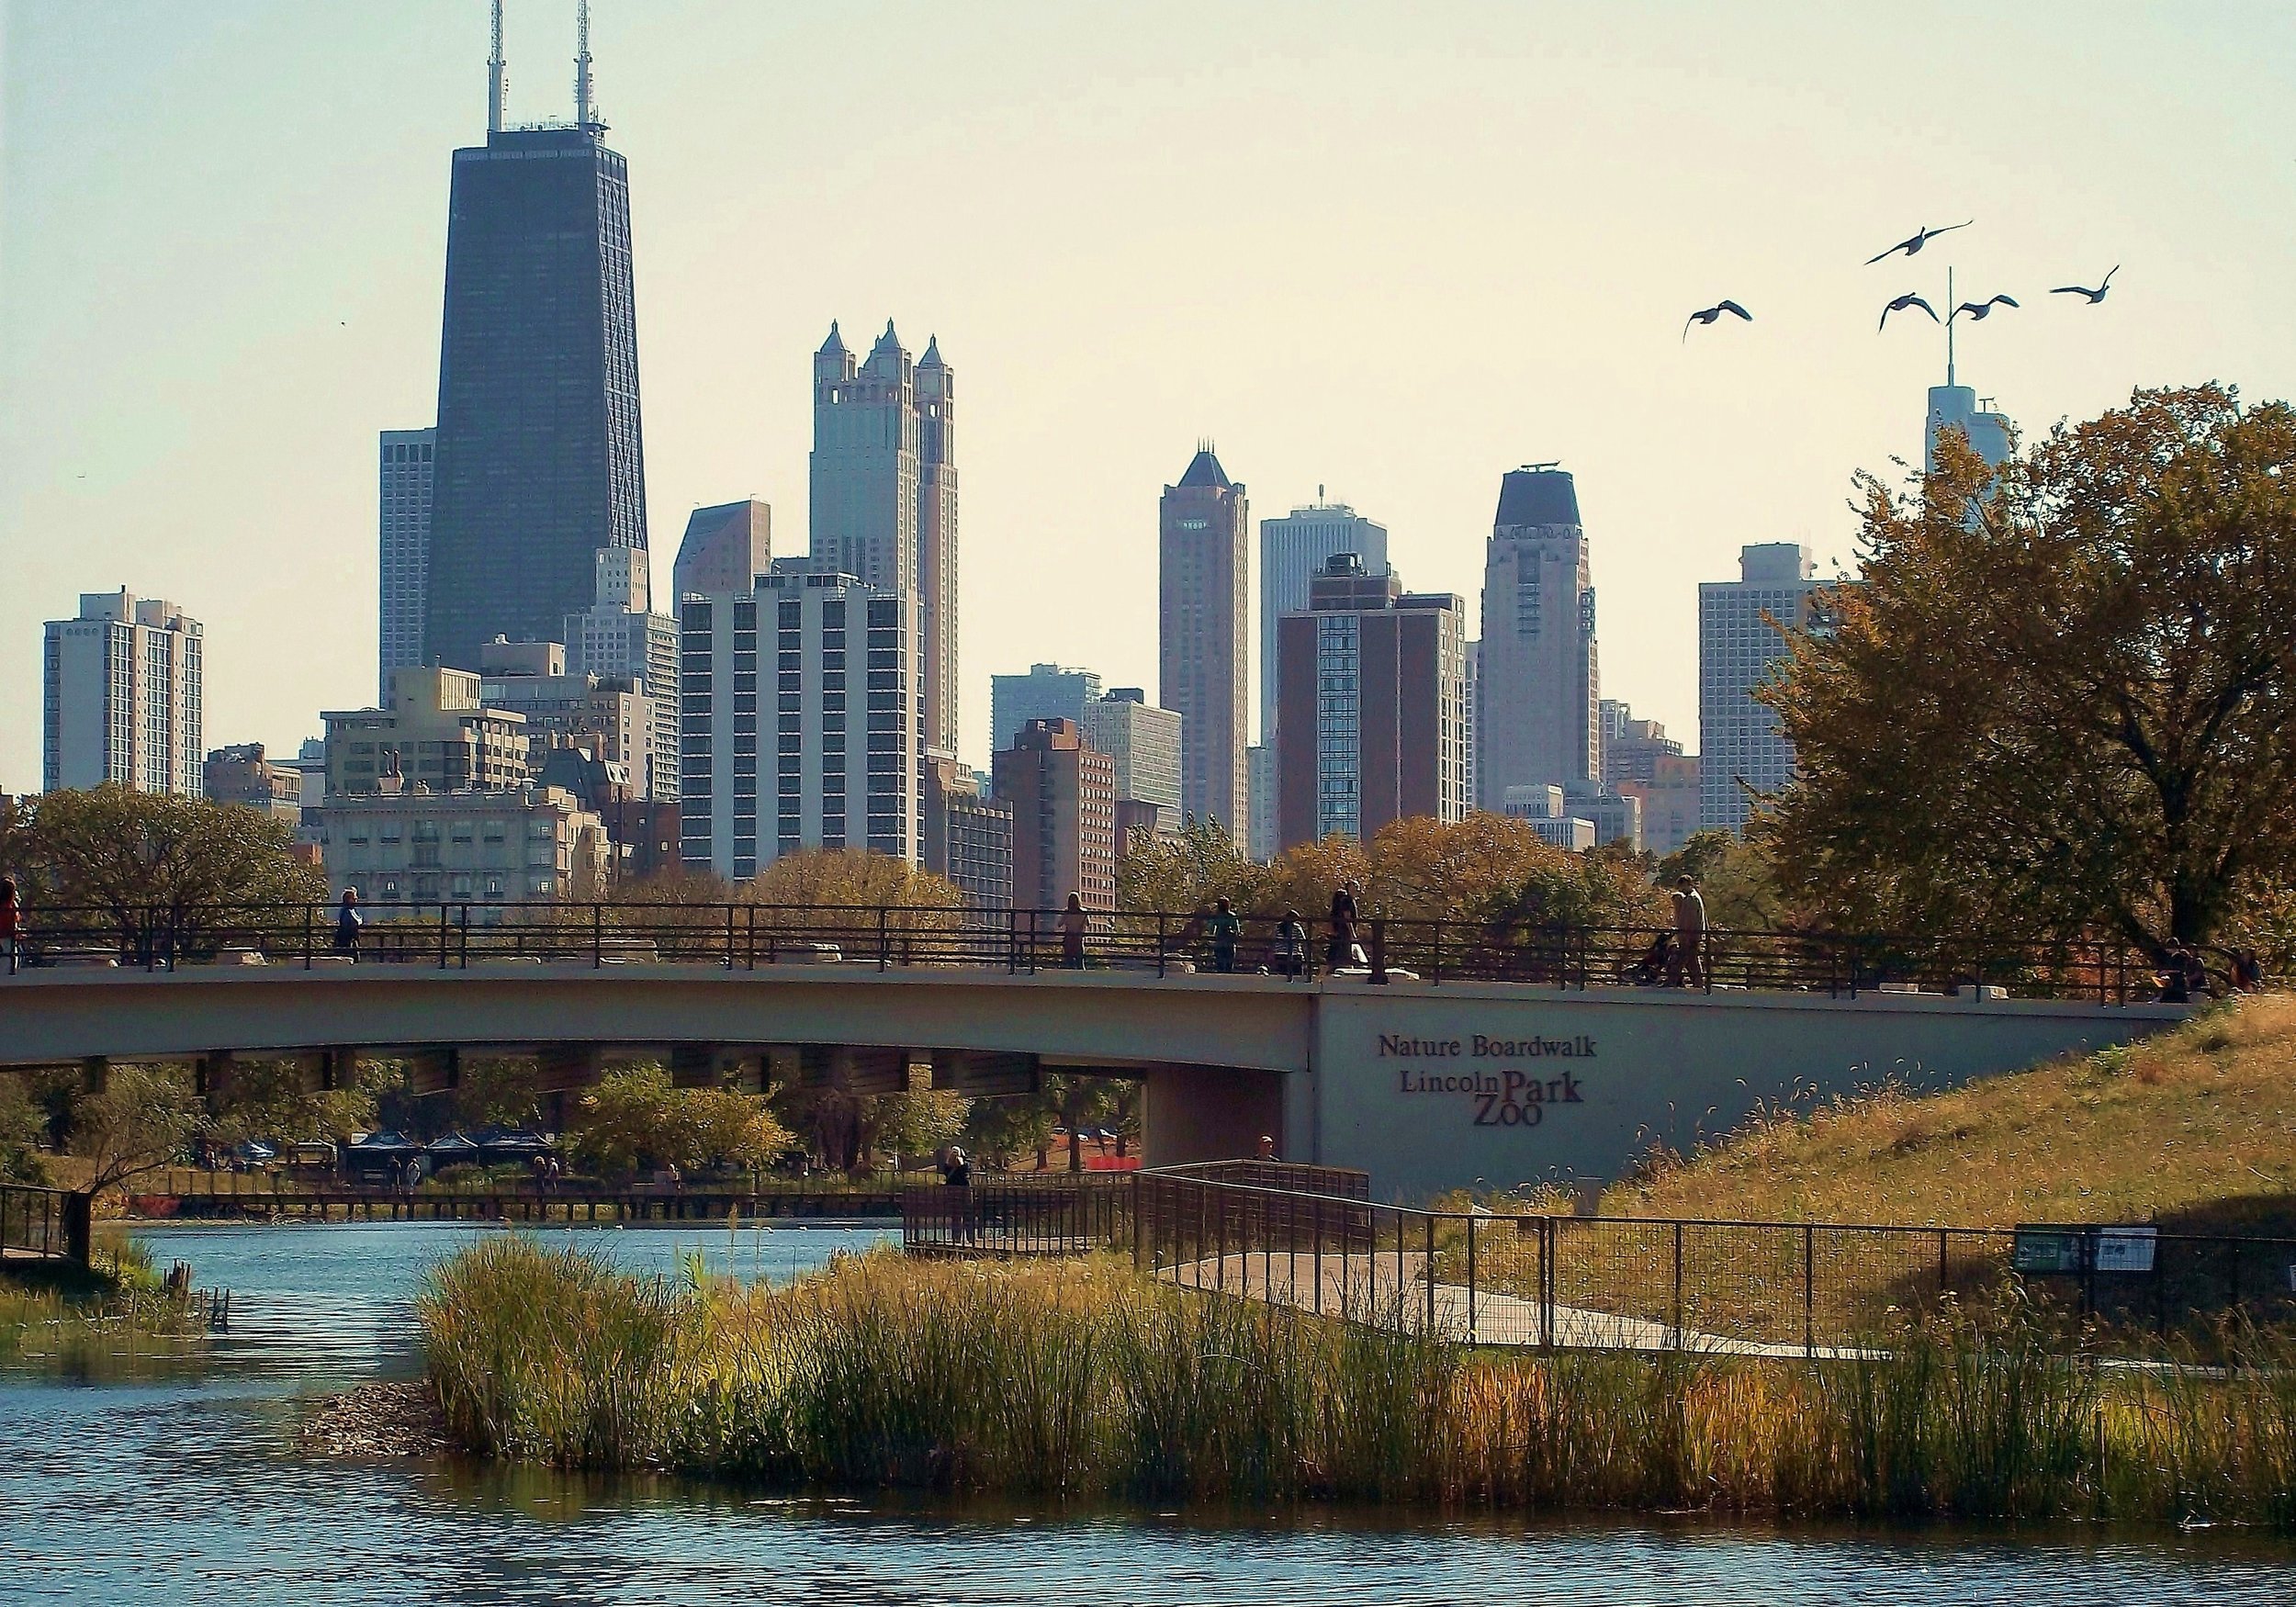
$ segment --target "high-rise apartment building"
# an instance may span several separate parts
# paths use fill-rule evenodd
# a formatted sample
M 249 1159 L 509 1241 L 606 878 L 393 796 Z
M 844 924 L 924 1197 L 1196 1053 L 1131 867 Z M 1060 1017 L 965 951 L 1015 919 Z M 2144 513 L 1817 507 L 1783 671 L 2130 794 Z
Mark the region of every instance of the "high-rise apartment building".
M 953 451 L 953 376 L 932 341 L 922 364 L 913 365 L 890 321 L 864 361 L 856 362 L 835 325 L 814 358 L 814 441 L 809 467 L 810 556 L 814 565 L 851 575 L 881 594 L 912 596 L 921 623 L 918 660 L 927 745 L 953 750 L 957 725 L 957 482 Z
M 588 53 L 583 51 L 574 125 L 506 129 L 500 125 L 501 72 L 485 145 L 456 151 L 451 185 L 423 651 L 426 661 L 468 669 L 490 638 L 547 639 L 592 601 L 597 549 L 647 547 L 627 169 L 587 103 Z
M 1245 851 L 1255 861 L 1268 862 L 1280 852 L 1279 831 L 1277 812 L 1277 749 L 1271 741 L 1249 747 L 1246 756 L 1249 830 Z
M 568 615 L 564 623 L 567 672 L 645 698 L 652 727 L 645 741 L 646 763 L 632 768 L 639 796 L 651 804 L 673 804 L 678 798 L 679 642 L 676 618 L 650 609 L 643 550 L 605 547 L 596 555 L 596 599 L 588 612 Z
M 381 432 L 379 453 L 379 575 L 380 610 L 378 698 L 388 696 L 388 679 L 393 669 L 422 664 L 433 504 L 435 429 L 427 429 Z
M 1587 542 L 1570 475 L 1548 466 L 1533 466 L 1505 475 L 1488 551 L 1482 598 L 1474 759 L 1480 806 L 1498 812 L 1510 787 L 1553 785 L 1601 776 L 1595 610 Z
M 208 754 L 202 768 L 202 794 L 210 802 L 253 808 L 293 826 L 300 825 L 302 771 L 293 765 L 266 759 L 264 743 L 223 747 Z
M 1248 776 L 1245 759 L 1248 733 L 1248 503 L 1244 484 L 1230 480 L 1209 444 L 1199 450 L 1176 485 L 1165 486 L 1160 501 L 1160 703 L 1182 715 L 1182 801 L 1186 815 L 1218 822 L 1232 836 L 1248 838 Z
M 1629 705 L 1622 701 L 1604 699 L 1599 704 L 1602 736 L 1602 781 L 1612 787 L 1629 781 L 1649 781 L 1655 777 L 1660 759 L 1683 755 L 1683 743 L 1667 736 L 1661 722 L 1634 718 Z
M 1787 648 L 1779 628 L 1798 629 L 1809 624 L 1814 595 L 1820 590 L 1809 548 L 1791 542 L 1742 546 L 1739 581 L 1702 583 L 1699 588 L 1701 827 L 1739 832 L 1750 815 L 1754 794 L 1773 793 L 1792 780 L 1795 760 L 1775 711 L 1755 701 L 1753 692 L 1770 679 Z
M 866 849 L 914 861 L 921 855 L 923 823 L 913 596 L 884 596 L 851 576 L 792 566 L 757 578 L 752 591 L 687 600 L 681 606 L 681 856 L 686 867 L 744 881 L 781 855 L 810 849 Z
M 1615 784 L 1618 792 L 1639 802 L 1643 850 L 1662 858 L 1679 851 L 1700 826 L 1702 802 L 1700 794 L 1700 759 L 1695 756 L 1657 755 L 1649 779 L 1623 779 Z
M 650 801 L 654 772 L 666 765 L 655 747 L 657 726 L 653 700 L 627 680 L 609 680 L 568 668 L 561 644 L 495 642 L 481 648 L 479 698 L 485 708 L 516 714 L 523 720 L 527 739 L 529 770 L 538 778 L 549 749 L 571 743 L 588 747 L 596 759 L 623 768 L 627 782 L 637 797 Z
M 1333 556 L 1311 583 L 1309 608 L 1279 621 L 1279 682 L 1283 694 L 1276 724 L 1278 846 L 1285 848 L 1339 834 L 1367 840 L 1392 820 L 1417 815 L 1455 822 L 1467 814 L 1464 603 L 1454 594 L 1405 594 L 1392 570 L 1369 575 L 1354 554 Z
M 923 868 L 946 879 L 963 894 L 967 907 L 975 910 L 1009 909 L 1013 901 L 1013 805 L 984 793 L 978 774 L 946 752 L 928 750 L 921 771 L 924 806 Z
M 1273 742 L 1277 714 L 1277 622 L 1283 615 L 1307 611 L 1311 582 L 1333 556 L 1345 552 L 1358 555 L 1366 573 L 1376 576 L 1388 570 L 1387 529 L 1345 504 L 1325 502 L 1319 486 L 1317 501 L 1260 523 L 1259 620 L 1259 742 L 1265 746 Z
M 736 502 L 698 509 L 691 514 L 673 564 L 672 610 L 688 596 L 716 596 L 750 590 L 756 576 L 768 573 L 771 567 L 771 509 L 762 500 L 748 499 Z
M 1116 799 L 1113 768 L 1108 757 L 1095 750 L 1072 721 L 1039 719 L 1024 728 L 1009 747 L 993 755 L 995 794 L 1013 809 L 1013 880 L 1016 908 L 1058 910 L 1074 893 L 1086 909 L 1105 910 L 1115 907 Z
M 138 598 L 123 588 L 115 593 L 81 594 L 77 618 L 45 624 L 43 673 L 43 789 L 49 791 L 90 789 L 109 783 L 135 791 L 199 796 L 204 749 L 203 638 L 201 626 L 171 601 Z
M 1103 694 L 1100 675 L 1088 669 L 1046 663 L 1033 664 L 1026 674 L 992 675 L 992 727 L 990 736 L 992 751 L 1009 746 L 1030 721 L 1044 719 L 1064 719 L 1082 727 L 1086 708 Z
M 1110 759 L 1117 799 L 1155 805 L 1158 827 L 1177 827 L 1181 811 L 1181 758 L 1183 718 L 1176 713 L 1146 703 L 1143 688 L 1116 688 L 1084 705 L 1080 727 L 1088 744 Z

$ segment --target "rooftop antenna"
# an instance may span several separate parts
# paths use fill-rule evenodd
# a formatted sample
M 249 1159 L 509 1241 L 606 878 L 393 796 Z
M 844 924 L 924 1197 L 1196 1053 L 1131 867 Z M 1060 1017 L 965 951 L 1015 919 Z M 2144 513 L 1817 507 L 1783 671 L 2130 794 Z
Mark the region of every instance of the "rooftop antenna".
M 591 64 L 589 46 L 590 15 L 588 0 L 580 0 L 578 8 L 578 39 L 577 73 L 575 82 L 576 122 L 578 128 L 589 129 L 592 124 L 591 73 Z
M 492 51 L 489 65 L 490 84 L 489 95 L 489 129 L 490 135 L 502 130 L 507 80 L 503 44 L 503 0 L 492 0 Z
M 1946 320 L 1946 329 L 1948 354 L 1947 388 L 1953 388 L 1955 383 L 1955 372 L 1953 333 L 1954 311 L 1949 310 Z M 1946 300 L 1950 310 L 1954 308 L 1954 299 L 1953 268 L 1948 264 L 1948 286 Z

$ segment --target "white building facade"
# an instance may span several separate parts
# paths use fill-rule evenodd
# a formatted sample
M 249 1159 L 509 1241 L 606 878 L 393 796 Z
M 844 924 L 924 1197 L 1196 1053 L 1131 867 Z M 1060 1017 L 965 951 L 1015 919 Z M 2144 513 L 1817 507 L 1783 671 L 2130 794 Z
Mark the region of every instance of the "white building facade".
M 392 670 L 424 663 L 424 631 L 436 430 L 382 431 L 379 452 L 379 578 L 380 585 L 378 699 L 387 699 Z
M 1775 711 L 1755 701 L 1753 693 L 1772 677 L 1787 648 L 1777 626 L 1798 630 L 1808 624 L 1813 595 L 1819 590 L 1809 549 L 1795 543 L 1746 545 L 1742 549 L 1739 581 L 1702 583 L 1699 589 L 1701 829 L 1741 831 L 1750 815 L 1754 793 L 1773 793 L 1793 780 L 1795 760 Z
M 1142 801 L 1157 805 L 1159 826 L 1177 826 L 1181 813 L 1181 714 L 1145 702 L 1143 688 L 1117 688 L 1084 704 L 1081 728 L 1088 744 L 1113 760 L 1116 799 Z
M 113 593 L 81 594 L 77 618 L 46 623 L 43 658 L 43 790 L 50 792 L 95 788 L 110 782 L 134 791 L 200 796 L 204 758 L 203 628 L 171 601 L 138 598 L 124 589 Z
M 1323 502 L 1320 489 L 1317 503 L 1293 509 L 1288 516 L 1261 520 L 1259 593 L 1259 744 L 1273 747 L 1277 711 L 1277 623 L 1284 614 L 1308 611 L 1311 580 L 1334 555 L 1353 552 L 1361 558 L 1364 574 L 1377 577 L 1388 572 L 1388 529 L 1345 504 Z
M 789 567 L 759 578 L 751 593 L 687 600 L 681 607 L 681 861 L 690 869 L 745 881 L 781 855 L 818 848 L 870 850 L 917 862 L 922 848 L 923 817 L 914 597 L 884 595 L 850 576 Z
M 568 673 L 625 683 L 647 700 L 652 727 L 645 745 L 647 755 L 640 793 L 650 803 L 673 803 L 678 800 L 679 670 L 679 624 L 673 616 L 650 611 L 645 550 L 613 546 L 597 552 L 597 599 L 588 612 L 567 616 L 564 628 Z
M 323 861 L 331 884 L 337 890 L 353 889 L 370 904 L 466 902 L 479 905 L 510 905 L 602 896 L 612 856 L 603 824 L 565 790 L 527 784 L 516 788 L 435 792 L 419 787 L 334 795 L 325 807 L 321 831 Z

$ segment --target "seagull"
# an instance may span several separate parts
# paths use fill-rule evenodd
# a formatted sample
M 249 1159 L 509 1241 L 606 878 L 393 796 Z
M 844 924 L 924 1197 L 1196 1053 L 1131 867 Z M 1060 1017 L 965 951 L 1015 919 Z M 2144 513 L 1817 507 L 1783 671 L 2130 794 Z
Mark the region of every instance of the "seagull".
M 1892 313 L 1917 307 L 1934 320 L 1939 321 L 1933 309 L 1919 293 L 1907 293 L 1896 298 L 1886 305 L 1877 324 L 1877 332 L 1885 325 L 1887 318 Z
M 2085 297 L 2089 306 L 2102 302 L 2108 293 L 2112 277 L 2120 271 L 2117 264 L 2100 284 L 2093 289 L 2077 286 L 2058 287 L 2053 289 L 2051 294 L 2076 294 Z
M 2013 298 L 2006 294 L 1998 294 L 1984 302 L 1964 302 L 1955 309 L 1951 316 L 1955 317 L 1966 313 L 1975 320 L 1982 320 L 1989 315 L 1995 305 L 2005 305 L 2013 309 L 2020 307 L 2020 303 Z
M 1928 241 L 1941 233 L 1971 226 L 1975 219 L 1969 219 L 1961 224 L 1934 229 L 1924 226 L 1913 236 L 1868 259 L 1867 265 L 1877 263 L 1901 251 L 1909 257 L 1919 253 Z
M 1684 323 L 1683 337 L 1685 343 L 1688 330 L 1693 324 L 1712 326 L 1725 311 L 1733 314 L 1744 320 L 1752 321 L 1752 315 L 1734 300 L 1725 298 L 1715 306 L 1694 312 Z

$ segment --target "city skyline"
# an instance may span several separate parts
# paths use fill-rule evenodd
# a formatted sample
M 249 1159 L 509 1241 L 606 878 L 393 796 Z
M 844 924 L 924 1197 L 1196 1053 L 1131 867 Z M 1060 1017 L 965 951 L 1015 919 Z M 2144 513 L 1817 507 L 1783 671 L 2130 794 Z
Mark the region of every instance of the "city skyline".
M 1600 541 L 1607 689 L 1681 733 L 1694 728 L 1694 580 L 1728 576 L 1738 545 L 1788 539 L 1847 558 L 1849 475 L 1919 455 L 1914 398 L 1942 376 L 1942 345 L 1919 329 L 1871 335 L 1870 301 L 1939 279 L 1938 254 L 2010 284 L 2090 282 L 2121 253 L 2132 261 L 2096 320 L 2035 308 L 1968 332 L 1960 376 L 2030 430 L 2123 400 L 2130 386 L 2219 376 L 2257 397 L 2288 392 L 2296 347 L 2268 307 L 2288 247 L 2285 163 L 2249 158 L 2287 103 L 2288 19 L 2260 7 L 2164 24 L 2088 17 L 2082 57 L 2060 62 L 2048 16 L 1990 20 L 1984 61 L 1910 23 L 1756 17 L 1731 41 L 1671 42 L 1680 14 L 1649 7 L 1520 27 L 1502 10 L 1343 8 L 1304 32 L 1296 15 L 1226 17 L 1143 39 L 1024 7 L 957 17 L 767 19 L 692 5 L 678 17 L 608 3 L 593 23 L 603 104 L 634 168 L 653 524 L 751 492 L 804 520 L 805 401 L 789 377 L 839 309 L 895 308 L 967 354 L 965 754 L 986 755 L 985 676 L 1035 659 L 1092 662 L 1113 682 L 1154 683 L 1154 618 L 1127 603 L 1154 581 L 1145 499 L 1187 439 L 1209 433 L 1271 510 L 1306 501 L 1315 484 L 1381 517 L 1414 581 L 1470 593 L 1493 469 L 1553 456 L 1576 473 Z M 9 318 L 0 334 L 0 536 L 30 556 L 0 613 L 0 669 L 28 687 L 42 621 L 107 586 L 174 596 L 208 627 L 210 739 L 293 748 L 325 707 L 363 702 L 376 670 L 375 441 L 431 416 L 445 230 L 441 164 L 482 130 L 483 5 L 414 6 L 389 18 L 253 4 L 209 9 L 10 7 L 0 217 Z M 1176 203 L 1218 172 L 1249 245 L 1304 239 L 1311 214 L 1363 235 L 1361 261 L 1270 276 L 1245 251 L 1198 253 Z M 855 129 L 833 82 L 867 37 L 892 76 L 932 77 L 951 137 Z M 572 7 L 512 7 L 511 118 L 563 117 Z M 1512 95 L 1526 62 L 1551 90 L 1538 216 L 1510 207 L 1500 175 L 1535 136 Z M 1980 220 L 1913 264 L 1859 269 L 1839 238 L 1892 240 L 1931 207 Z M 1469 399 L 1428 346 L 1491 342 L 1541 382 Z M 1881 52 L 1922 118 L 1833 104 L 1815 88 Z M 841 223 L 803 252 L 757 254 L 721 203 L 732 183 L 769 238 L 836 199 Z M 0 700 L 0 786 L 27 790 L 39 773 L 37 699 Z M 1721 291 L 1744 296 L 1762 321 L 1711 333 L 1680 347 L 1678 312 Z M 1569 260 L 1538 261 L 1517 248 L 1557 211 L 1574 220 Z M 1733 121 L 1694 172 L 1665 147 L 1728 109 Z M 773 108 L 712 91 L 771 70 Z M 1050 246 L 1015 271 L 1007 239 L 1034 221 Z M 1826 163 L 1787 163 L 1817 129 L 1833 141 Z M 2155 208 L 2153 175 L 2204 171 Z M 1807 220 L 1772 207 L 1789 169 Z M 1259 109 L 1210 116 L 1245 82 Z M 1774 110 L 1744 119 L 1743 96 L 1768 87 Z M 2025 84 L 2043 59 L 2055 75 L 2045 98 Z

